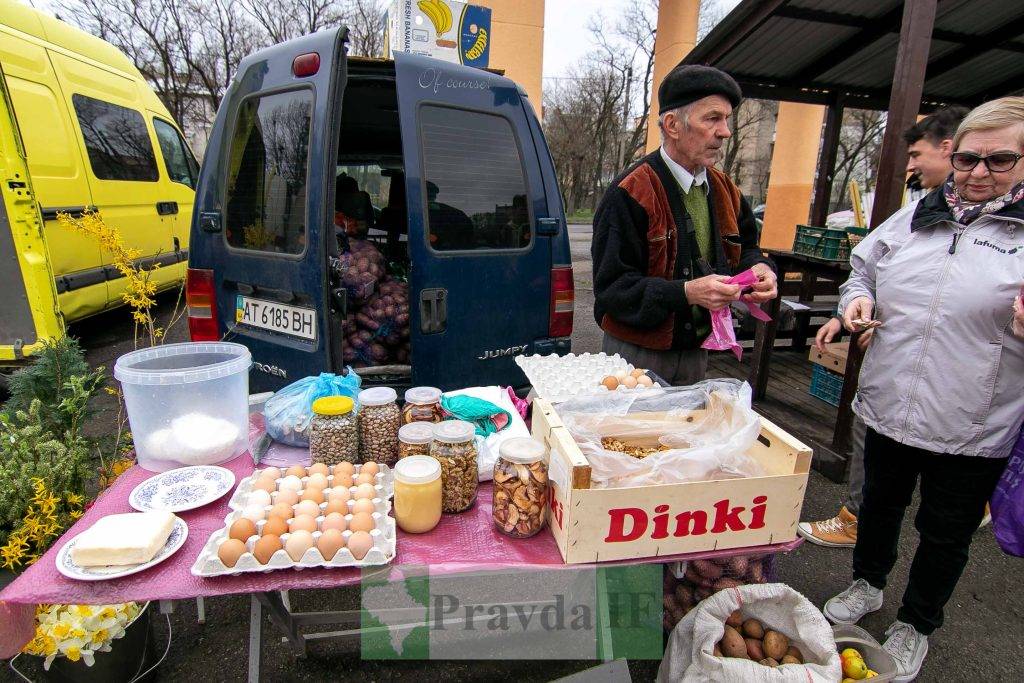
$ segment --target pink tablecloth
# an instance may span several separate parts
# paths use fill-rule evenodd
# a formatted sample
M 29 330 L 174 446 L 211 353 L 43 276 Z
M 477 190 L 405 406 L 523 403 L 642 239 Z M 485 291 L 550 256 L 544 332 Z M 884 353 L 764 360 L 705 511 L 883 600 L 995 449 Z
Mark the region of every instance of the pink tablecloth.
M 127 499 L 135 486 L 153 474 L 137 466 L 124 473 L 47 553 L 0 593 L 0 658 L 13 656 L 32 636 L 33 605 L 41 603 L 76 603 L 93 604 L 135 601 L 189 599 L 196 597 L 310 588 L 331 588 L 359 582 L 359 569 L 321 569 L 289 570 L 206 578 L 193 576 L 189 570 L 211 534 L 223 526 L 228 510 L 228 496 L 197 510 L 179 513 L 189 526 L 188 541 L 175 555 L 150 569 L 128 577 L 100 582 L 80 582 L 67 579 L 56 570 L 55 558 L 61 546 L 105 515 L 132 511 Z M 465 513 L 443 516 L 440 524 L 431 532 L 418 535 L 398 533 L 397 556 L 393 565 L 429 565 L 432 574 L 513 567 L 525 569 L 564 566 L 553 536 L 545 530 L 531 539 L 512 540 L 495 531 L 491 517 L 491 487 L 489 483 L 480 486 L 476 505 Z M 235 473 L 237 480 L 249 475 L 255 466 L 247 453 L 224 465 Z M 738 549 L 685 556 L 653 558 L 641 561 L 664 562 L 676 559 L 739 554 L 750 550 Z M 787 551 L 800 544 L 796 541 L 758 549 Z

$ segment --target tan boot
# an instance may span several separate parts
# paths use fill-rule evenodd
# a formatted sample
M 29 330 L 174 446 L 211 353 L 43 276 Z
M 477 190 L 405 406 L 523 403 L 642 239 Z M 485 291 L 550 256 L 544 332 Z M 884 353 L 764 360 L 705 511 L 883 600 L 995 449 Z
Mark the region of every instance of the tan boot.
M 798 533 L 807 540 L 814 544 L 831 547 L 845 547 L 852 548 L 856 545 L 857 533 L 857 517 L 850 512 L 844 505 L 835 517 L 826 520 L 814 522 L 801 522 L 798 526 Z

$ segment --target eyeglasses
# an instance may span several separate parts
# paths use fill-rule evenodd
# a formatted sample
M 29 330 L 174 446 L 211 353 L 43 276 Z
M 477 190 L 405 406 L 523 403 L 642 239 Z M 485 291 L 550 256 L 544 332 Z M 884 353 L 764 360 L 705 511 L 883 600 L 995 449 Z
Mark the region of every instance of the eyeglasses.
M 1024 154 L 1009 152 L 997 152 L 983 157 L 977 154 L 969 152 L 956 152 L 951 155 L 951 163 L 954 169 L 961 171 L 971 171 L 980 163 L 984 163 L 990 172 L 1006 172 L 1015 167 Z

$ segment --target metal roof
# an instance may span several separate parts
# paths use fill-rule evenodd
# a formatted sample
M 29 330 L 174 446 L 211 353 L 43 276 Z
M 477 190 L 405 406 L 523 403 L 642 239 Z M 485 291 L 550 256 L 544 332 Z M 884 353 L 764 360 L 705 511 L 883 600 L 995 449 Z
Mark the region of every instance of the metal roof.
M 683 64 L 712 64 L 736 77 L 748 97 L 828 104 L 840 96 L 847 107 L 887 109 L 892 82 L 904 2 L 900 0 L 744 0 L 683 59 Z M 926 109 L 942 104 L 959 103 L 972 106 L 991 98 L 1024 91 L 1024 3 L 1019 0 L 938 0 L 922 100 Z

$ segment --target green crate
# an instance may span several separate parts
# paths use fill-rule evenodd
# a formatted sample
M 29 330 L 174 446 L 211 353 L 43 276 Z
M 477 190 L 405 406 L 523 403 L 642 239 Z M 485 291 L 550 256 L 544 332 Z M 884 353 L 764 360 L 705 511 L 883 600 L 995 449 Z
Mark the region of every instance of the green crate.
M 823 228 L 819 228 L 798 224 L 793 246 L 793 250 L 795 253 L 818 257 L 821 255 L 822 241 L 827 231 Z
M 811 395 L 834 406 L 839 406 L 845 376 L 833 372 L 820 365 L 814 364 L 812 371 L 812 378 L 809 390 Z
M 830 261 L 845 261 L 849 259 L 851 249 L 863 236 L 867 231 L 860 228 L 851 228 L 849 232 L 843 229 L 834 229 L 820 228 L 802 225 L 798 225 L 793 247 L 795 253 L 801 254 Z

